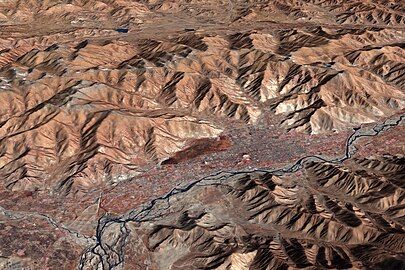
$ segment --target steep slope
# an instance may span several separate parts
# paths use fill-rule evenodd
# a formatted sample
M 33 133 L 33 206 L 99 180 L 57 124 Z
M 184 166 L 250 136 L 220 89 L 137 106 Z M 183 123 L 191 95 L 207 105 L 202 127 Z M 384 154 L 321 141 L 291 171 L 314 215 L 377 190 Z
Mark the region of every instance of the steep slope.
M 283 116 L 280 124 L 288 130 L 295 129 L 302 132 L 319 133 L 342 130 L 364 123 L 369 123 L 391 115 L 404 108 L 403 73 L 404 51 L 400 44 L 404 34 L 399 31 L 369 29 L 349 33 L 320 28 L 305 28 L 298 30 L 277 30 L 271 33 L 237 33 L 230 35 L 181 34 L 168 40 L 112 41 L 93 42 L 88 40 L 60 45 L 54 44 L 24 51 L 13 61 L 3 66 L 1 73 L 2 83 L 1 99 L 7 101 L 1 109 L 2 174 L 8 188 L 18 189 L 19 179 L 26 179 L 32 188 L 39 187 L 35 179 L 53 179 L 53 187 L 69 192 L 74 182 L 80 186 L 98 185 L 113 177 L 108 170 L 126 173 L 150 162 L 158 162 L 168 158 L 185 147 L 190 140 L 216 137 L 235 120 L 255 124 L 262 113 L 272 113 Z M 98 174 L 93 184 L 79 176 L 93 174 Z M 17 48 L 11 48 L 0 56 L 5 61 Z M 50 173 L 58 167 L 58 178 Z
M 80 265 L 80 269 L 94 269 L 99 263 L 105 268 L 120 267 L 142 269 L 287 269 L 310 268 L 341 269 L 393 269 L 403 266 L 404 227 L 402 208 L 404 202 L 403 185 L 405 163 L 403 156 L 380 156 L 371 158 L 349 158 L 341 165 L 325 161 L 309 161 L 304 163 L 304 168 L 293 173 L 267 172 L 241 172 L 212 176 L 203 183 L 179 189 L 139 212 L 134 211 L 120 218 L 106 217 L 100 220 L 98 231 L 98 245 L 85 254 Z
M 401 1 L 288 0 L 284 1 L 201 0 L 95 0 L 19 1 L 0 1 L 0 244 L 0 267 L 65 269 L 78 266 L 80 253 L 82 266 L 95 267 L 100 258 L 84 249 L 102 242 L 100 225 L 112 215 L 121 216 L 162 196 L 174 188 L 223 171 L 238 172 L 233 179 L 226 176 L 228 186 L 212 186 L 207 196 L 219 199 L 208 203 L 211 208 L 203 209 L 193 203 L 205 203 L 200 190 L 179 197 L 175 207 L 197 209 L 174 214 L 150 232 L 148 223 L 129 230 L 126 224 L 113 223 L 111 229 L 118 241 L 110 244 L 123 250 L 98 250 L 104 269 L 127 266 L 123 261 L 133 260 L 132 269 L 145 269 L 145 263 L 154 263 L 149 269 L 183 268 L 192 267 L 230 269 L 293 267 L 374 267 L 384 259 L 399 255 L 402 194 L 401 173 L 403 146 L 401 120 L 405 108 L 404 77 L 404 7 Z M 359 146 L 360 156 L 343 164 L 333 161 L 345 154 L 347 139 L 354 130 L 367 130 L 377 122 L 388 128 L 390 121 L 397 127 L 378 137 L 371 130 L 370 141 Z M 302 225 L 301 216 L 297 216 L 311 198 L 319 205 L 309 226 L 326 228 L 322 235 L 314 232 L 290 233 Z M 275 176 L 252 172 L 259 168 L 279 168 L 293 164 L 295 173 L 307 156 L 318 157 L 305 169 L 306 175 Z M 333 180 L 342 179 L 342 186 L 356 178 L 355 188 L 345 195 L 338 189 L 332 194 L 317 184 L 319 171 L 327 173 Z M 145 251 L 131 256 L 121 244 L 137 245 L 117 238 L 135 233 L 142 238 L 137 248 Z M 264 182 L 272 180 L 278 191 L 263 189 Z M 345 206 L 346 200 L 355 202 L 358 211 Z M 238 231 L 266 231 L 249 236 Z M 37 251 L 26 240 L 44 247 Z M 249 217 L 263 208 L 267 214 Z M 371 251 L 365 254 L 367 240 Z M 392 175 L 385 175 L 386 170 L 393 170 Z M 347 171 L 351 176 L 340 178 Z

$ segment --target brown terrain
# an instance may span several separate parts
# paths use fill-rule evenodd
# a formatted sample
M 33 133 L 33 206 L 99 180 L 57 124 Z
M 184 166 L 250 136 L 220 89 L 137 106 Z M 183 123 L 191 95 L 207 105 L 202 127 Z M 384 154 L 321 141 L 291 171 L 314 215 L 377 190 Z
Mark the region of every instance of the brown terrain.
M 170 269 L 174 270 L 211 269 L 233 270 L 310 269 L 405 269 L 405 2 L 391 0 L 138 0 L 0 0 L 0 269 Z

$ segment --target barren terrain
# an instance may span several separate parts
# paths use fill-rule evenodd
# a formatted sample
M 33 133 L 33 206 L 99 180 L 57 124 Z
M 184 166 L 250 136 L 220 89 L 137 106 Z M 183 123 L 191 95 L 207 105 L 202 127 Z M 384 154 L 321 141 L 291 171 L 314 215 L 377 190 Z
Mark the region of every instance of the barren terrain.
M 400 1 L 287 0 L 283 1 L 198 0 L 88 0 L 28 1 L 0 0 L 0 269 L 375 269 L 400 269 L 405 266 L 404 204 L 405 166 L 404 114 L 405 110 L 405 5 Z

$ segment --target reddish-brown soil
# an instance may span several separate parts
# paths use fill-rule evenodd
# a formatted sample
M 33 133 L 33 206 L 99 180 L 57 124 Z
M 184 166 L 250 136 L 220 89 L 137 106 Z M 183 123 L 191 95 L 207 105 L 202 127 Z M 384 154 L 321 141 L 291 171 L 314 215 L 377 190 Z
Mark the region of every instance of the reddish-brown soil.
M 400 120 L 388 131 L 360 139 L 353 144 L 358 150 L 342 162 L 336 158 L 345 156 L 348 137 L 358 128 L 371 129 L 375 124 L 403 115 L 405 106 L 405 62 L 404 39 L 405 7 L 401 1 L 313 0 L 259 1 L 225 0 L 92 0 L 18 1 L 0 1 L 0 269 L 216 269 L 377 268 L 386 259 L 400 259 L 403 233 L 403 197 L 400 180 L 404 151 L 403 124 Z M 358 180 L 356 192 L 371 202 L 364 202 L 353 194 L 335 196 L 316 184 L 321 172 L 347 183 L 353 177 Z M 306 224 L 329 226 L 317 229 L 329 235 L 309 236 L 290 231 L 304 208 L 322 221 L 310 220 Z M 271 176 L 274 190 L 268 191 L 262 178 L 255 178 L 260 171 L 284 168 L 294 164 L 298 166 Z M 252 205 L 275 210 L 255 219 L 249 219 Z M 364 194 L 372 177 L 385 184 L 382 194 L 373 186 Z M 301 201 L 291 200 L 295 197 L 317 201 L 316 211 Z M 263 194 L 277 201 L 277 206 L 261 201 Z M 211 180 L 200 182 L 207 187 L 190 184 L 207 177 Z M 333 238 L 347 229 L 345 240 Z M 207 240 L 205 246 L 198 243 L 198 235 Z M 144 219 L 134 218 L 135 213 L 145 214 Z M 303 157 L 319 156 L 301 163 Z M 341 210 L 346 199 L 352 204 Z M 185 239 L 195 239 L 196 243 L 186 243 Z M 150 223 L 153 214 L 160 217 Z M 150 212 L 139 210 L 151 206 Z M 392 250 L 380 249 L 385 244 Z

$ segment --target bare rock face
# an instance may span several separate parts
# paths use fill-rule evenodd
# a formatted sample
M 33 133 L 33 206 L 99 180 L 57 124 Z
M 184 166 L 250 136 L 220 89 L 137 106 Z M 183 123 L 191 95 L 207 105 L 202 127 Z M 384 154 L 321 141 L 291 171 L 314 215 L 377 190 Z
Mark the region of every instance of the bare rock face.
M 118 251 L 124 246 L 118 239 L 126 242 L 122 256 L 126 258 L 126 267 L 131 270 L 136 266 L 134 258 L 145 259 L 139 265 L 140 269 L 294 269 L 302 268 L 313 269 L 385 269 L 384 265 L 394 265 L 404 259 L 404 223 L 402 209 L 397 206 L 403 204 L 404 172 L 405 165 L 403 156 L 349 159 L 345 165 L 337 165 L 326 162 L 308 162 L 301 173 L 278 176 L 268 172 L 237 173 L 211 185 L 196 186 L 181 195 L 173 197 L 164 209 L 158 211 L 140 223 L 131 218 L 107 222 L 101 231 L 101 241 L 95 252 L 87 258 L 85 269 L 91 269 L 104 262 L 112 266 L 121 261 L 111 251 Z
M 385 259 L 399 260 L 402 245 L 403 167 L 404 140 L 401 135 L 405 98 L 404 4 L 400 1 L 327 1 L 305 0 L 271 1 L 188 1 L 154 0 L 10 1 L 0 1 L 0 229 L 0 262 L 1 267 L 62 268 L 197 269 L 357 268 L 382 267 Z M 48 250 L 65 250 L 64 256 L 24 250 L 16 244 L 8 244 L 13 234 L 24 235 L 26 230 L 15 224 L 20 219 L 25 223 L 38 220 L 50 228 L 38 230 Z M 129 214 L 171 191 L 179 194 L 155 222 L 147 218 L 137 219 Z M 203 178 L 213 179 L 206 188 L 194 187 L 188 193 L 175 188 Z M 300 166 L 280 175 L 255 171 L 289 167 L 292 163 Z M 352 128 L 369 132 L 353 144 Z M 231 171 L 236 174 L 223 176 L 227 183 L 219 186 L 216 174 Z M 64 233 L 63 239 L 57 242 L 54 229 Z M 302 163 L 296 163 L 309 156 L 318 158 Z

